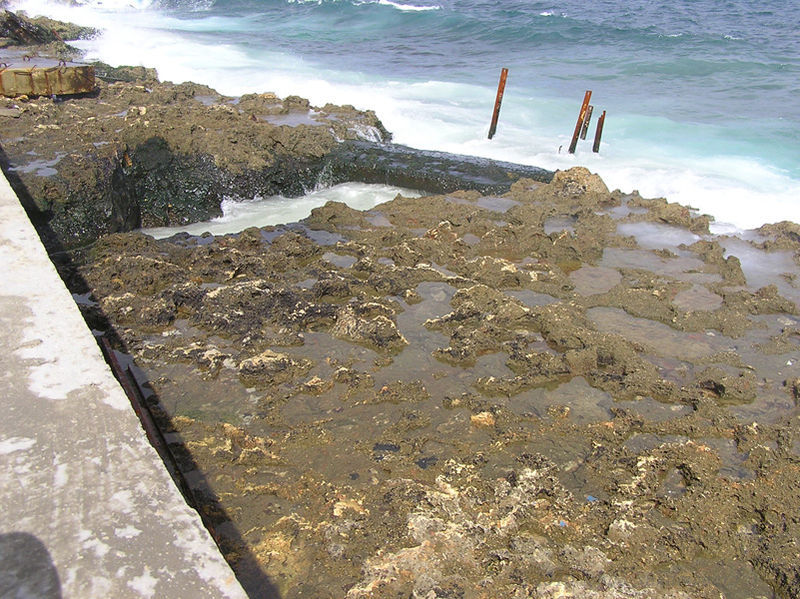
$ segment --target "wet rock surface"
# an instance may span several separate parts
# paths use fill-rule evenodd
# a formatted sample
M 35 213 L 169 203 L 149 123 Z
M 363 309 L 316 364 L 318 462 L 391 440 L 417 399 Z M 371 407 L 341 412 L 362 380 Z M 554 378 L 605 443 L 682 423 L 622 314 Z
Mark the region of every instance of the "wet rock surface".
M 103 234 L 145 227 L 185 224 L 220 216 L 223 198 L 244 199 L 278 194 L 301 195 L 317 183 L 323 168 L 322 159 L 340 140 L 360 138 L 365 132 L 380 139 L 385 133 L 374 114 L 335 107 L 315 110 L 300 98 L 279 99 L 271 94 L 224 98 L 204 85 L 160 83 L 145 69 L 104 70 L 115 82 L 99 81 L 95 97 L 10 99 L 4 102 L 20 111 L 17 119 L 4 118 L 0 143 L 3 149 L 0 163 L 50 246 L 74 247 L 89 244 Z
M 797 554 L 800 461 L 797 362 L 800 352 L 796 266 L 769 274 L 774 283 L 757 288 L 746 285 L 750 265 L 723 250 L 730 241 L 708 234 L 706 218 L 608 190 L 597 177 L 578 167 L 556 175 L 550 184 L 521 179 L 503 196 L 463 192 L 412 199 L 400 196 L 364 214 L 333 202 L 315 210 L 302 226 L 268 227 L 216 238 L 181 235 L 158 241 L 137 233 L 108 235 L 82 255 L 81 278 L 93 301 L 81 303 L 85 316 L 97 329 L 107 322 L 143 373 L 153 410 L 166 430 L 232 564 L 250 554 L 286 597 L 720 597 L 795 597 L 800 592 Z M 786 226 L 764 231 L 746 246 L 757 252 L 799 252 Z M 660 227 L 676 227 L 693 243 L 656 242 Z M 655 205 L 650 221 L 637 209 Z M 322 246 L 312 238 L 339 240 Z
M 6 10 L 4 4 L 0 3 L 0 48 L 18 46 L 40 45 L 88 38 L 95 34 L 94 29 L 53 20 L 46 17 L 29 18 L 23 13 L 17 13 Z
M 243 200 L 274 195 L 299 196 L 318 186 L 353 181 L 390 184 L 437 192 L 467 188 L 503 192 L 518 178 L 533 176 L 546 181 L 552 174 L 544 170 L 438 153 L 425 153 L 386 143 L 389 136 L 374 113 L 330 105 L 318 109 L 298 97 L 280 99 L 271 94 L 255 94 L 229 99 L 202 85 L 160 83 L 151 70 L 140 68 L 115 69 L 96 64 L 99 81 L 96 97 L 52 99 L 46 98 L 1 100 L 16 118 L 3 118 L 0 163 L 49 246 L 71 248 L 89 244 L 104 234 L 141 228 L 187 224 L 220 216 L 223 199 Z
M 379 144 L 361 141 L 356 141 L 341 144 L 334 148 L 325 159 L 325 175 L 335 182 L 354 181 L 388 184 L 411 189 L 418 189 L 433 193 L 445 193 L 468 189 L 476 190 L 482 193 L 506 193 L 513 182 L 523 177 L 549 183 L 554 173 L 544 169 L 474 157 L 460 156 L 442 152 L 424 151 L 393 144 Z

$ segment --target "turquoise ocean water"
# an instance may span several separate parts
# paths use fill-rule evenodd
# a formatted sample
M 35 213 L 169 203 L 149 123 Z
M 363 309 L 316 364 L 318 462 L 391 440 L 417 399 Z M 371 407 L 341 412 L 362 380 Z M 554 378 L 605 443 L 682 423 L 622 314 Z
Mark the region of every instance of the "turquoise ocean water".
M 13 0 L 11 7 L 100 27 L 102 35 L 79 44 L 92 57 L 114 64 L 141 64 L 157 68 L 162 80 L 203 82 L 228 95 L 268 91 L 305 96 L 318 105 L 333 101 L 376 111 L 397 142 L 421 148 L 479 155 L 554 169 L 582 165 L 602 175 L 610 187 L 683 202 L 717 218 L 717 230 L 754 227 L 783 219 L 800 221 L 800 3 L 793 0 L 768 0 L 758 3 L 735 0 L 600 0 L 596 2 L 517 0 L 140 0 L 56 2 L 52 0 Z M 600 154 L 592 153 L 590 139 L 580 144 L 574 157 L 566 153 L 583 96 L 591 88 L 595 115 L 608 111 Z M 501 67 L 510 69 L 497 134 L 491 141 L 486 138 Z

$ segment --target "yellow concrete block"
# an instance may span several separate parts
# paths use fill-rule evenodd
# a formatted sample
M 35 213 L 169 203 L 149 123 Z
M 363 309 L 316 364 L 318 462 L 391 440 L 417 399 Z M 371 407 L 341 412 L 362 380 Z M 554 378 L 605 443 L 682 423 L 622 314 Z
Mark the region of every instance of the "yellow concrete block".
M 13 67 L 0 69 L 0 94 L 12 97 L 22 95 L 36 96 L 45 95 L 66 95 L 92 92 L 95 88 L 95 75 L 93 66 L 76 66 L 38 67 L 34 66 L 26 68 Z

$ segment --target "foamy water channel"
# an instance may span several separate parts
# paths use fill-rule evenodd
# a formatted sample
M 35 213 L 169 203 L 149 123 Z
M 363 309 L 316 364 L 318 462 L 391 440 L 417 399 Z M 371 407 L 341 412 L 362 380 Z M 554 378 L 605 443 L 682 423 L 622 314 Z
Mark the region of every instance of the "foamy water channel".
M 146 228 L 141 231 L 158 239 L 166 238 L 181 232 L 197 235 L 208 233 L 215 235 L 222 235 L 240 232 L 248 228 L 293 223 L 308 217 L 313 209 L 324 205 L 329 201 L 341 202 L 356 210 L 368 210 L 379 204 L 394 199 L 398 194 L 408 197 L 417 197 L 421 195 L 419 191 L 384 185 L 353 183 L 347 183 L 312 192 L 299 198 L 288 198 L 283 196 L 257 197 L 251 200 L 242 201 L 226 200 L 222 203 L 223 216 L 210 220 L 177 227 L 168 227 Z

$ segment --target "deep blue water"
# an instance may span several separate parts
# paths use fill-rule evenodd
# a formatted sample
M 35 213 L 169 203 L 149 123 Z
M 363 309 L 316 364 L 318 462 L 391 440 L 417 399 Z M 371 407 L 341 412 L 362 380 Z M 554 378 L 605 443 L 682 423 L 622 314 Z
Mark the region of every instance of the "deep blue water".
M 317 105 L 330 101 L 374 109 L 400 144 L 481 155 L 557 169 L 580 164 L 600 173 L 610 186 L 690 204 L 722 221 L 746 228 L 785 218 L 800 221 L 800 3 L 783 0 L 760 2 L 695 0 L 503 1 L 463 0 L 136 0 L 67 6 L 47 0 L 19 0 L 14 6 L 105 28 L 107 34 L 83 45 L 90 54 L 111 63 L 155 65 L 163 79 L 200 81 L 232 95 L 253 91 L 304 95 Z M 591 153 L 591 141 L 581 143 L 575 156 L 565 154 L 585 89 L 592 89 L 595 114 L 608 111 L 601 153 Z M 497 136 L 490 142 L 486 135 L 501 66 L 510 70 Z

